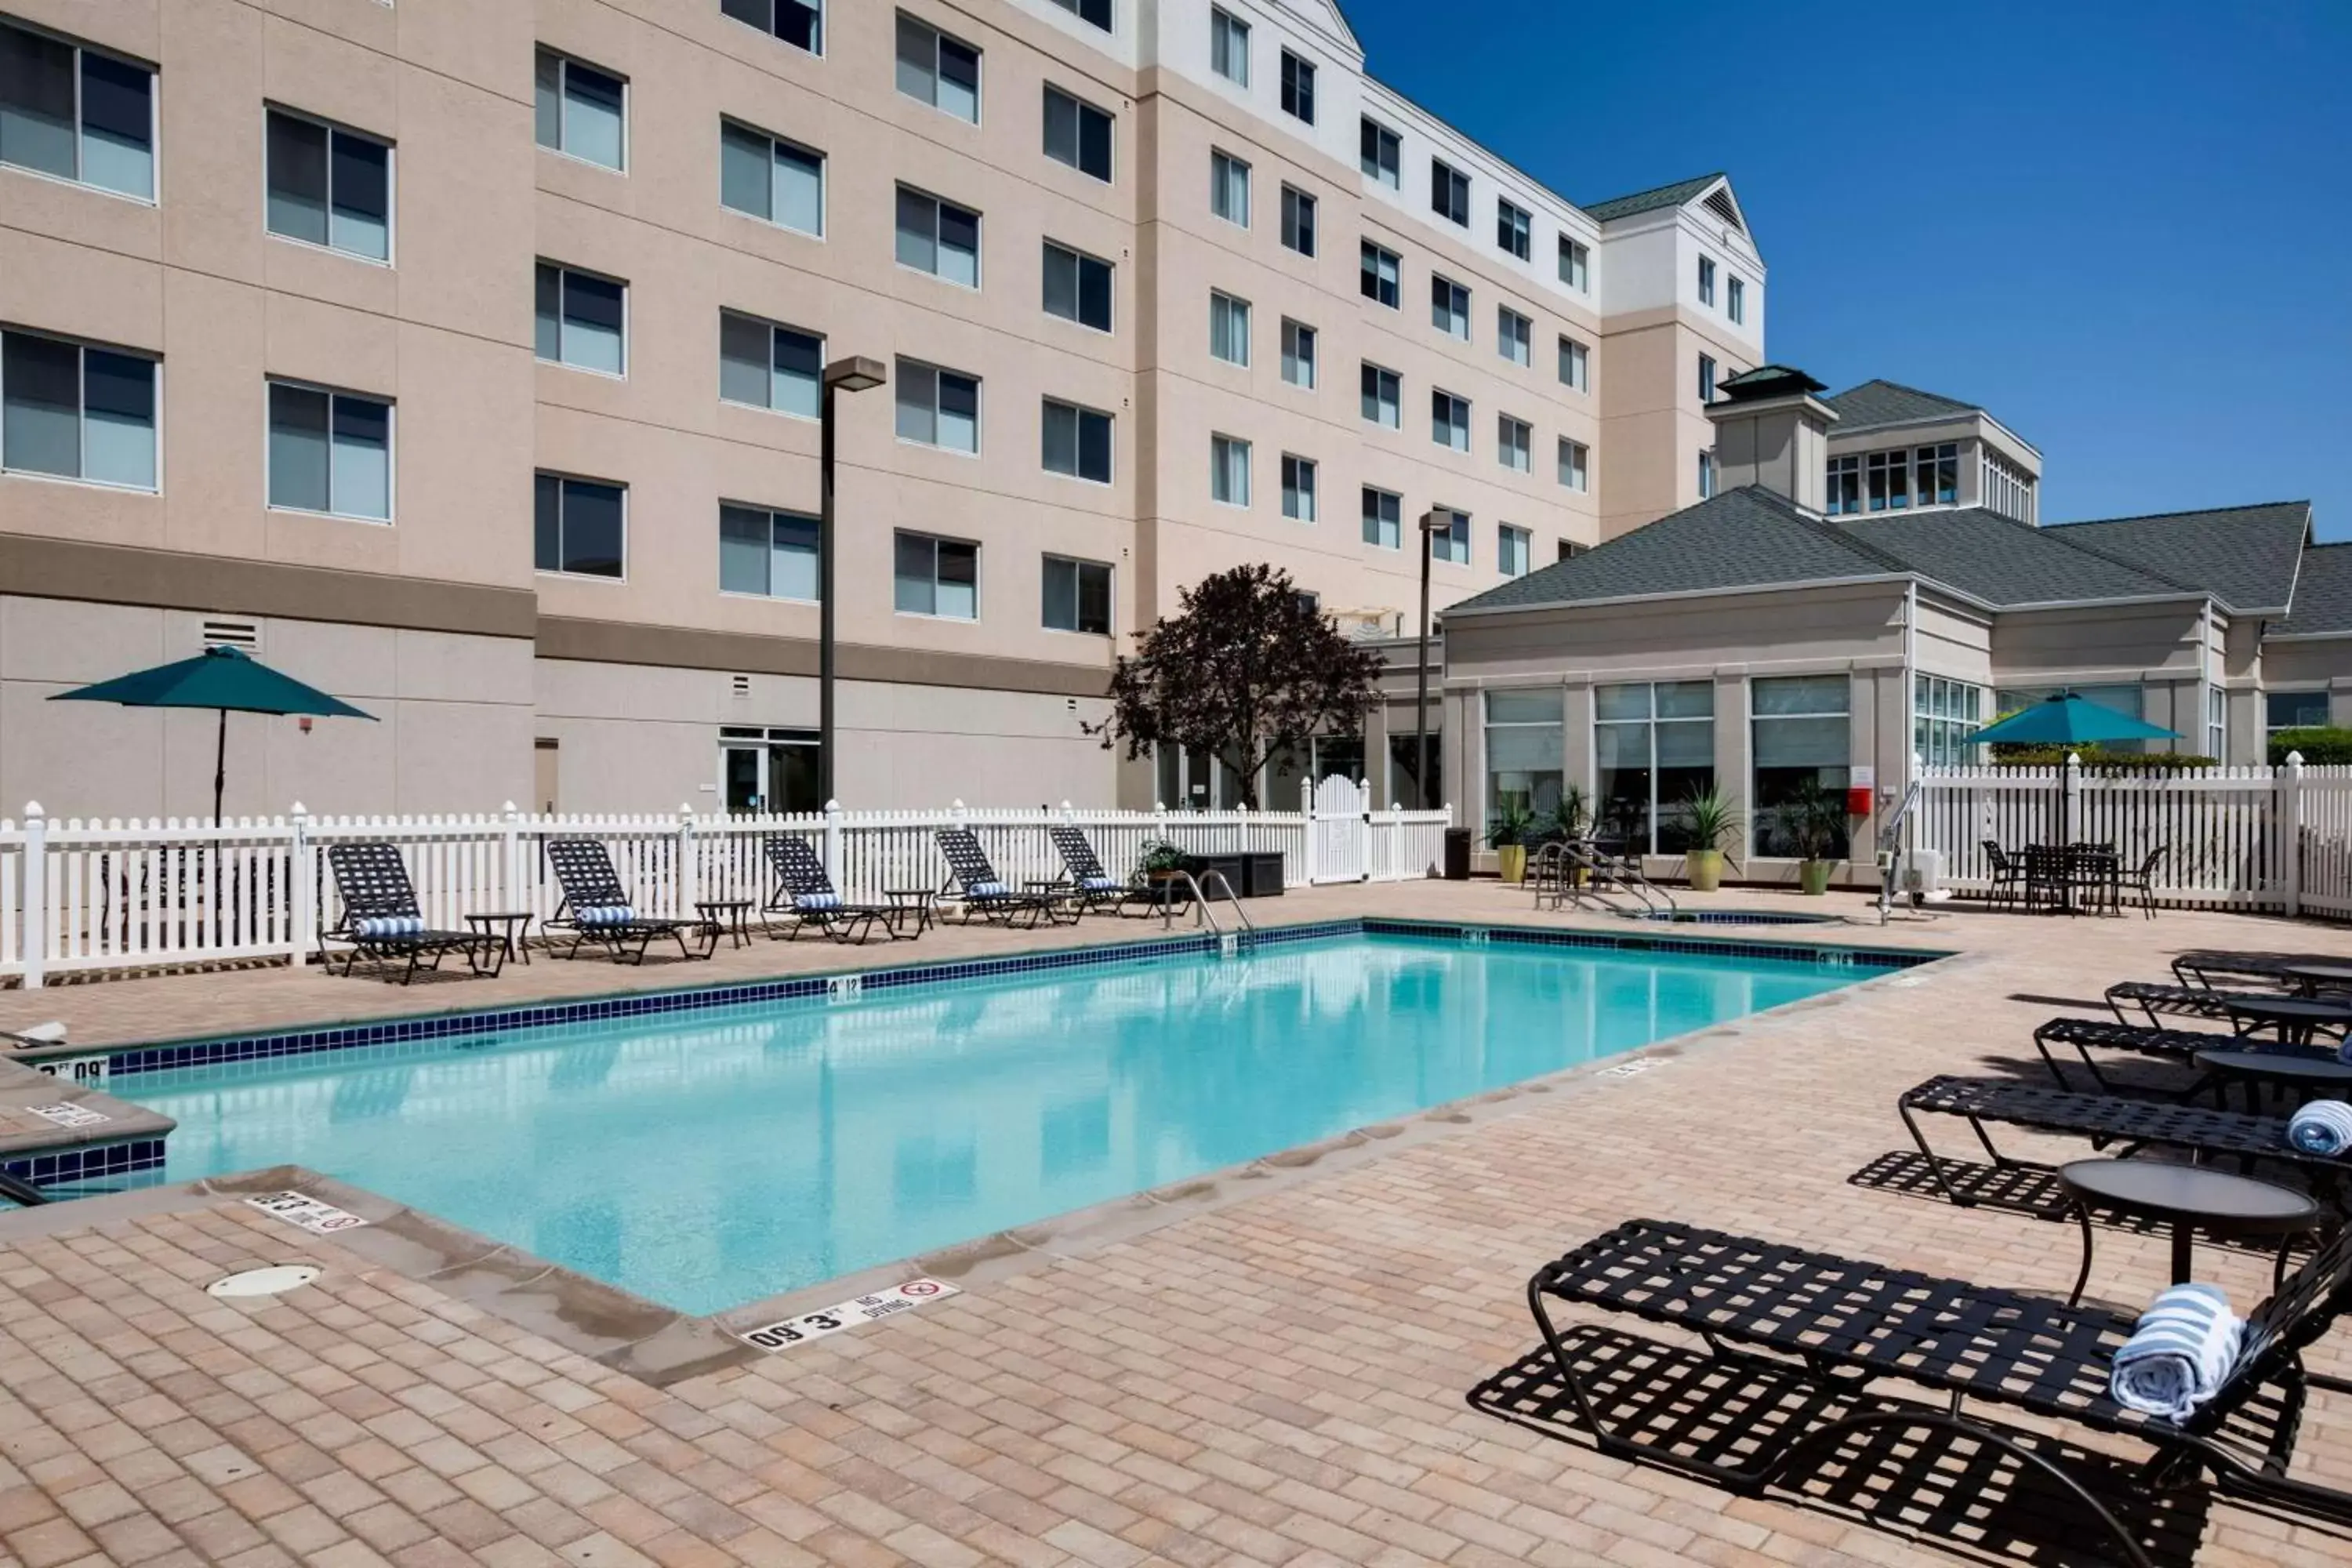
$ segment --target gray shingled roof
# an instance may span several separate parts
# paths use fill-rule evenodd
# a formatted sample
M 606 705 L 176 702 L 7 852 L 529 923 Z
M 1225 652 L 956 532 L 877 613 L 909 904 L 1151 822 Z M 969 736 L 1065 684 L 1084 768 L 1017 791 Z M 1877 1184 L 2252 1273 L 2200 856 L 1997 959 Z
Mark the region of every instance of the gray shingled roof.
M 2312 521 L 2308 501 L 2291 501 L 2050 526 L 2045 531 L 2063 537 L 2066 542 L 2136 567 L 2210 590 L 2228 606 L 2245 614 L 2281 614 L 2291 605 L 2303 608 L 2296 574 Z
M 2056 535 L 1985 508 L 1839 518 L 1832 524 L 1894 556 L 1923 576 L 1996 606 L 2179 595 L 2199 585 L 2144 570 L 2074 546 Z
M 1717 182 L 1727 177 L 1721 171 L 1648 190 L 1582 205 L 1582 210 L 1596 222 L 1606 222 L 1654 210 L 1679 206 L 1697 197 Z
M 2293 635 L 2352 632 L 2352 542 L 2308 546 L 2303 552 L 2293 603 L 2293 613 L 2284 623 L 2273 627 L 2275 634 Z
M 1840 416 L 1832 433 L 1842 435 L 1883 426 L 1982 412 L 1979 406 L 1876 378 L 1823 400 Z

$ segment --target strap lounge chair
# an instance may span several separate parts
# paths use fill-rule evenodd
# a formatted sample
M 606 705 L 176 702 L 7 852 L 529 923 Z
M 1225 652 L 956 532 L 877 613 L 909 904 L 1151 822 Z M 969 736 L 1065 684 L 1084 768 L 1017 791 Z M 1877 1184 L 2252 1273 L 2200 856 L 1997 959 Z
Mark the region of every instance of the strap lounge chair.
M 1549 1432 L 1578 1419 L 1607 1455 L 1656 1465 L 1751 1494 L 1780 1482 L 1810 1460 L 1851 1458 L 1856 1433 L 1943 1428 L 1986 1446 L 2056 1483 L 2106 1530 L 2127 1563 L 2148 1568 L 2149 1555 L 2077 1472 L 2075 1460 L 1963 1409 L 1963 1400 L 2009 1407 L 2145 1443 L 2152 1450 L 2126 1483 L 2144 1494 L 2210 1481 L 2217 1492 L 2333 1521 L 2352 1521 L 2352 1494 L 2288 1476 L 2309 1385 L 2300 1355 L 2352 1302 L 2352 1236 L 2338 1237 L 2250 1313 L 2239 1355 L 2211 1398 L 2178 1421 L 2122 1407 L 2109 1394 L 2112 1358 L 2134 1329 L 2133 1319 L 2030 1294 L 1647 1218 L 1625 1223 L 1535 1272 L 1527 1297 L 1552 1366 L 1536 1356 L 1472 1393 L 1472 1405 Z M 1692 1331 L 1726 1374 L 1772 1383 L 1788 1420 L 1757 1427 L 1732 1459 L 1712 1460 L 1673 1445 L 1696 1424 L 1681 1412 L 1665 1423 L 1636 1387 L 1611 1389 L 1581 1369 L 1578 1349 L 1599 1334 L 1554 1318 L 1556 1303 L 1595 1308 Z M 1604 1401 L 1612 1414 L 1649 1415 L 1650 1441 L 1601 1417 Z M 1931 1403 L 1866 1386 L 1891 1378 L 1944 1395 Z M 1541 1385 L 1556 1378 L 1567 1400 L 1545 1402 Z
M 2203 984 L 2167 984 L 2157 982 L 2129 981 L 2108 985 L 2104 997 L 2120 1023 L 2131 1024 L 2126 1005 L 2137 1006 L 2153 1027 L 2160 1027 L 2159 1017 L 2165 1016 L 2228 1020 L 2231 1003 L 2250 999 L 2274 1000 L 2278 993 L 2217 990 Z
M 404 863 L 395 845 L 378 843 L 329 844 L 326 853 L 341 908 L 337 923 L 320 931 L 321 939 L 350 943 L 343 973 L 347 977 L 362 957 L 386 968 L 404 961 L 402 983 L 411 984 L 423 959 L 432 959 L 423 967 L 437 972 L 443 956 L 462 951 L 474 974 L 496 974 L 502 966 L 502 946 L 486 932 L 428 930 Z M 487 951 L 500 952 L 500 960 L 487 971 L 482 966 Z
M 2336 964 L 2344 962 L 2342 955 L 2250 951 L 2193 950 L 2173 959 L 2170 969 L 2181 985 L 2220 990 L 2217 982 L 2252 983 L 2292 990 L 2295 984 L 2284 972 L 2290 967 L 2309 964 Z
M 1056 911 L 1065 905 L 1066 894 L 1048 891 L 1049 885 L 1034 885 L 1018 890 L 1009 887 L 995 872 L 974 834 L 968 828 L 938 829 L 936 839 L 950 868 L 950 878 L 943 891 L 952 889 L 960 895 L 967 923 L 975 912 L 992 923 L 1034 928 L 1043 920 L 1057 919 Z
M 593 942 L 607 951 L 616 963 L 625 957 L 641 965 L 652 940 L 675 937 L 685 958 L 711 958 L 719 928 L 701 921 L 640 916 L 630 904 L 604 843 L 591 838 L 549 839 L 544 849 L 563 894 L 556 914 L 541 923 L 545 931 L 567 931 L 572 934 L 572 944 L 562 955 L 575 959 L 583 945 Z M 694 952 L 688 941 L 689 931 L 704 936 L 703 952 Z
M 2239 1047 L 2245 1043 L 2217 1032 L 2169 1029 L 2109 1022 L 2103 1019 L 2063 1017 L 2048 1021 L 2034 1030 L 2033 1041 L 2061 1089 L 2073 1088 L 2053 1052 L 2052 1046 L 2073 1046 L 2100 1091 L 2116 1091 L 2094 1059 L 2092 1049 L 2125 1051 L 2189 1068 L 2198 1052 Z M 2270 1046 L 2265 1048 L 2290 1055 L 2335 1056 L 2335 1052 L 2291 1046 Z
M 771 834 L 762 838 L 764 852 L 776 881 L 762 912 L 793 916 L 790 940 L 795 940 L 803 930 L 814 927 L 838 942 L 864 942 L 877 921 L 888 921 L 893 912 L 888 907 L 849 903 L 837 892 L 821 858 L 807 839 L 793 834 Z
M 1066 825 L 1052 827 L 1049 835 L 1066 868 L 1070 899 L 1076 902 L 1081 913 L 1103 910 L 1118 913 L 1140 889 L 1108 874 L 1084 833 L 1075 826 Z

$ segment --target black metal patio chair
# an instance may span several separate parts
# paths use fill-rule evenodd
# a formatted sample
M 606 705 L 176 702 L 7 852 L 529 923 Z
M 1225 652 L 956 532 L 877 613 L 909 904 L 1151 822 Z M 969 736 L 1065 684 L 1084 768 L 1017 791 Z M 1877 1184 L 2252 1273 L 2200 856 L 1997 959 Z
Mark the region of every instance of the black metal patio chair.
M 320 931 L 322 942 L 332 940 L 349 944 L 343 972 L 347 977 L 363 957 L 386 969 L 404 962 L 401 984 L 411 984 L 425 957 L 432 961 L 422 966 L 437 973 L 442 958 L 452 952 L 464 952 L 474 975 L 497 974 L 499 965 L 484 970 L 486 950 L 504 951 L 485 931 L 455 931 L 428 929 L 404 859 L 393 843 L 330 843 L 325 851 L 341 907 L 336 921 Z
M 1048 884 L 1013 889 L 996 874 L 977 837 L 969 828 L 938 829 L 935 837 L 951 872 L 944 891 L 952 889 L 959 895 L 967 922 L 976 913 L 991 923 L 1034 928 L 1042 921 L 1059 918 L 1056 912 L 1066 905 L 1066 895 L 1047 890 Z
M 2115 877 L 2113 896 L 2119 914 L 2121 910 L 2121 900 L 2126 894 L 2137 893 L 2144 917 L 2151 920 L 2155 917 L 2154 889 L 2157 874 L 2169 852 L 2169 845 L 2159 845 L 2149 852 L 2135 868 L 2128 869 L 2118 868 Z
M 576 958 L 583 946 L 593 942 L 605 950 L 616 963 L 625 958 L 641 965 L 652 941 L 662 938 L 676 938 L 683 957 L 709 959 L 715 949 L 719 928 L 709 921 L 639 915 L 631 904 L 604 845 L 597 839 L 559 837 L 546 842 L 545 855 L 563 893 L 556 914 L 541 923 L 543 931 L 570 931 L 573 939 L 562 956 Z M 695 953 L 688 940 L 690 931 L 704 937 L 703 952 Z
M 2023 868 L 1997 840 L 1987 838 L 1979 842 L 1992 874 L 1986 894 L 1988 903 L 1997 906 L 2015 905 L 2021 901 L 2023 890 Z
M 761 911 L 763 915 L 784 914 L 793 918 L 788 940 L 795 940 L 803 929 L 814 928 L 835 942 L 863 942 L 877 921 L 888 921 L 894 911 L 889 906 L 849 903 L 838 893 L 822 859 L 805 838 L 794 834 L 771 834 L 762 837 L 763 852 L 776 881 Z
M 2096 1519 L 2133 1568 L 2151 1568 L 2148 1553 L 2094 1490 L 2077 1465 L 1963 1408 L 1963 1400 L 2012 1408 L 2147 1444 L 2149 1455 L 2127 1478 L 2132 1490 L 2150 1496 L 2210 1481 L 2212 1491 L 2339 1523 L 2352 1522 L 2352 1494 L 2289 1476 L 2310 1383 L 2300 1355 L 2352 1302 L 2352 1234 L 2322 1248 L 2248 1315 L 2241 1352 L 2213 1396 L 2179 1421 L 2142 1414 L 2118 1405 L 2109 1394 L 2112 1358 L 2133 1331 L 2133 1319 L 2032 1295 L 1664 1221 L 1630 1220 L 1538 1270 L 1527 1285 L 1529 1308 L 1575 1416 L 1605 1455 L 1651 1464 L 1752 1494 L 1791 1478 L 1806 1461 L 1852 1454 L 1849 1441 L 1863 1432 L 1942 1429 L 1987 1446 L 2053 1482 Z M 1696 1334 L 1726 1373 L 1775 1380 L 1790 1419 L 1754 1428 L 1730 1459 L 1706 1460 L 1674 1445 L 1689 1423 L 1663 1423 L 1668 1436 L 1643 1441 L 1601 1418 L 1602 1391 L 1588 1386 L 1575 1347 L 1590 1330 L 1555 1321 L 1559 1303 L 1627 1314 Z M 1932 1404 L 1873 1388 L 1867 1404 L 1856 1396 L 1884 1378 L 1945 1395 Z M 1511 1416 L 1485 1384 L 1471 1394 L 1472 1406 Z
M 1064 825 L 1051 827 L 1048 835 L 1063 860 L 1067 877 L 1068 896 L 1082 913 L 1102 910 L 1123 914 L 1129 900 L 1149 896 L 1131 881 L 1123 881 L 1108 873 L 1084 833 L 1075 826 Z

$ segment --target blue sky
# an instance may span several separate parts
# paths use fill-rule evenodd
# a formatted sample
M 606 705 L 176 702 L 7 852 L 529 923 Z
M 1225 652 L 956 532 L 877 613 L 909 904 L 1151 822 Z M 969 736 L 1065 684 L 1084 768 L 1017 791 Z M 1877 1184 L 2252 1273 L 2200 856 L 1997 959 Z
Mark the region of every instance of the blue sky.
M 1979 3 L 1960 8 L 1815 4 L 1580 5 L 1549 0 L 1447 0 L 1435 25 L 1428 0 L 1341 0 L 1376 74 L 1576 201 L 1589 202 L 1720 168 L 1730 174 L 1769 268 L 1767 350 L 1840 389 L 1875 375 L 1980 403 L 2043 452 L 2045 521 L 2307 497 L 2325 539 L 2352 536 L 2352 4 Z

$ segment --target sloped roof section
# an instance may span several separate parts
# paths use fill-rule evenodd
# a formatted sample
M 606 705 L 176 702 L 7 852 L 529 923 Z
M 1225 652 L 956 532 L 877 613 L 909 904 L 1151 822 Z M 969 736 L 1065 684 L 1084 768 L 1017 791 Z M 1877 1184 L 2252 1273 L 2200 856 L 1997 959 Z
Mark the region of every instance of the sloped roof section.
M 1678 207 L 1703 195 L 1714 185 L 1728 177 L 1723 173 L 1717 172 L 1644 191 L 1581 205 L 1589 216 L 1601 223 L 1666 208 Z
M 2244 614 L 2281 615 L 2292 605 L 2299 616 L 2305 605 L 2296 577 L 2312 525 L 2309 501 L 2290 501 L 2055 525 L 2042 531 L 2082 549 L 2209 590 L 2233 610 Z
M 2183 595 L 2204 586 L 2078 549 L 2057 535 L 2064 531 L 2043 531 L 1988 509 L 1974 508 L 1837 519 L 1830 525 L 1891 555 L 1924 577 L 1994 606 Z
M 2352 542 L 2313 545 L 2304 550 L 2290 617 L 2273 630 L 2278 635 L 2352 634 Z
M 1363 51 L 1358 37 L 1336 0 L 1281 0 L 1286 8 L 1299 15 L 1312 26 L 1317 26 L 1345 41 L 1360 58 Z
M 1842 435 L 1879 426 L 1983 412 L 1980 406 L 1876 378 L 1823 400 L 1840 415 L 1836 432 Z

